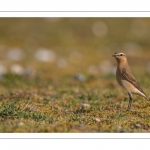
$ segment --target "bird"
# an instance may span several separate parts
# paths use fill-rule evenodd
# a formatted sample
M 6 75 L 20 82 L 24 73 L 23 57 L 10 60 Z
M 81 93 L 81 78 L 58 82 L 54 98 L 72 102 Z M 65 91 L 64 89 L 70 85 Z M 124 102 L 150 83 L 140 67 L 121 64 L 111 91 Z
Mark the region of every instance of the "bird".
M 119 85 L 121 85 L 127 92 L 129 97 L 129 101 L 127 109 L 127 111 L 130 111 L 131 110 L 132 100 L 133 102 L 132 94 L 136 94 L 141 96 L 148 100 L 150 100 L 144 92 L 140 86 L 132 73 L 128 64 L 127 58 L 125 54 L 121 52 L 117 52 L 112 55 L 114 58 L 115 56 L 115 58 L 117 62 L 116 79 L 118 81 Z

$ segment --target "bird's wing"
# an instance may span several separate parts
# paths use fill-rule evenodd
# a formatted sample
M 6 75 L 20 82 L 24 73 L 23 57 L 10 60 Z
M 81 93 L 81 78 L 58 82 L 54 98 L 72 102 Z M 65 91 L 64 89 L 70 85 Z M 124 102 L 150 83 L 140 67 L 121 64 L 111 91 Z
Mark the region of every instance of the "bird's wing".
M 126 68 L 123 68 L 121 74 L 122 72 L 122 77 L 123 75 L 124 79 L 128 81 L 133 85 L 140 91 L 144 94 L 146 95 L 143 90 L 142 90 L 140 86 L 137 82 L 133 75 L 130 73 L 132 75 L 129 75 L 129 72 L 128 74 Z

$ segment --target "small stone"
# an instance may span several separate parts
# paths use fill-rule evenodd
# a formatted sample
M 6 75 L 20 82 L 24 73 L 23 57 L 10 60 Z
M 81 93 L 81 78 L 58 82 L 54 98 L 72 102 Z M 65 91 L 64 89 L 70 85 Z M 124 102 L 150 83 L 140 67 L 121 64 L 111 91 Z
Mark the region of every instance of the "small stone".
M 83 82 L 87 79 L 86 78 L 83 74 L 78 73 L 80 74 L 77 74 L 75 75 L 75 79 Z
M 140 123 L 136 123 L 135 126 L 135 127 L 140 128 L 141 128 L 141 124 Z
M 96 118 L 94 119 L 98 122 L 100 122 L 100 118 Z
M 23 126 L 25 124 L 23 122 L 19 122 L 18 125 L 19 126 Z
M 81 105 L 83 106 L 81 107 L 88 108 L 90 107 L 90 104 L 85 103 Z

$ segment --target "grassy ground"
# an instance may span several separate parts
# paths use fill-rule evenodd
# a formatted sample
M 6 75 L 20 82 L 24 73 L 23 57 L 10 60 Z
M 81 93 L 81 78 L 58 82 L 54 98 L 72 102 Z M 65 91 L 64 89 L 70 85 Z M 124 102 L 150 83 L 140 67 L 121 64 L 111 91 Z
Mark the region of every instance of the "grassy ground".
M 126 92 L 118 86 L 115 76 L 116 61 L 111 56 L 114 52 L 119 51 L 125 52 L 128 57 L 129 63 L 134 74 L 145 93 L 150 97 L 150 55 L 149 48 L 150 44 L 149 40 L 150 34 L 148 32 L 150 28 L 150 18 L 137 18 L 29 18 L 0 18 L 0 99 L 0 132 L 79 132 L 83 133 L 88 132 L 150 132 L 150 103 L 141 97 L 134 95 L 134 98 L 131 112 L 126 112 L 128 101 L 128 96 Z M 46 51 L 46 56 L 41 54 L 40 58 L 34 57 L 39 49 Z M 11 51 L 15 53 L 15 56 L 9 55 Z M 16 48 L 21 55 L 16 52 Z M 54 53 L 47 53 L 49 51 Z

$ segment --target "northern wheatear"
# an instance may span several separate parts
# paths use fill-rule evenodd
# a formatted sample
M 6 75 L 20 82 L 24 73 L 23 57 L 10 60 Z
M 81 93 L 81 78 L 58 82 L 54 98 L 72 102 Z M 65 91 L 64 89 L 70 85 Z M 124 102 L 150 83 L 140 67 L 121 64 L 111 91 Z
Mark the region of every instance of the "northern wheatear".
M 116 54 L 112 55 L 116 59 L 118 64 L 117 67 L 116 74 L 116 78 L 119 84 L 128 92 L 129 98 L 129 102 L 128 106 L 127 111 L 130 111 L 132 102 L 132 94 L 136 94 L 142 96 L 148 100 L 149 100 L 149 99 L 145 93 L 143 91 L 140 86 L 137 82 L 135 78 L 132 73 L 131 74 L 130 68 L 127 61 L 126 55 L 123 53 L 114 53 Z

